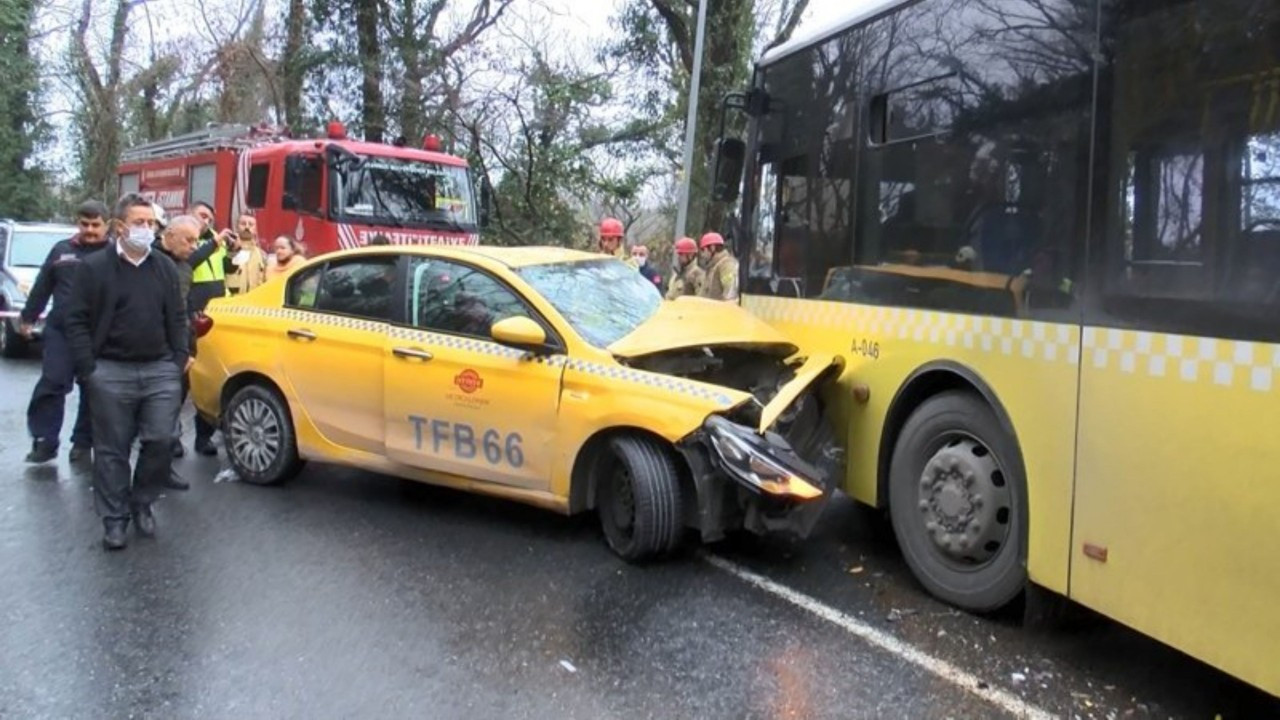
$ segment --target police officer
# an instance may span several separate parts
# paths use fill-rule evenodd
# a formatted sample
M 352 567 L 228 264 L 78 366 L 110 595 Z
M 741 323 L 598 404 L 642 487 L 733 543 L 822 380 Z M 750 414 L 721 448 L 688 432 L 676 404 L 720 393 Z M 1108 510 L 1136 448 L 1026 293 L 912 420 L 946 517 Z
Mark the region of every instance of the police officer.
M 42 373 L 34 389 L 27 412 L 28 428 L 33 440 L 32 449 L 25 459 L 30 463 L 44 463 L 56 458 L 65 410 L 65 400 L 75 378 L 73 359 L 66 341 L 64 319 L 76 270 L 86 257 L 106 247 L 108 211 L 103 202 L 87 201 L 77 209 L 78 234 L 55 244 L 41 268 L 20 315 L 20 332 L 29 338 L 36 322 L 52 297 L 53 305 L 47 318 L 43 335 Z M 90 460 L 92 445 L 91 417 L 87 390 L 81 385 L 77 417 L 72 432 L 72 448 L 68 458 L 73 462 Z
M 705 281 L 705 274 L 697 261 L 698 250 L 697 244 L 692 238 L 682 237 L 674 244 L 674 250 L 676 257 L 676 266 L 672 274 L 666 296 L 667 300 L 674 300 L 682 296 L 697 296 L 702 294 L 703 285 Z
M 630 266 L 638 269 L 638 265 L 623 248 L 625 231 L 622 222 L 612 217 L 606 217 L 601 222 L 599 228 L 599 239 L 598 244 L 600 252 L 623 261 Z
M 716 232 L 707 232 L 700 241 L 701 254 L 706 265 L 705 280 L 701 295 L 715 300 L 734 301 L 738 300 L 739 263 L 726 248 L 723 237 Z
M 187 301 L 189 313 L 202 313 L 211 299 L 226 296 L 225 273 L 226 246 L 236 237 L 229 229 L 219 233 L 215 229 L 216 218 L 212 206 L 200 200 L 191 206 L 189 214 L 199 219 L 203 225 L 200 235 L 200 243 L 188 261 L 192 271 L 191 288 Z M 196 430 L 195 450 L 202 455 L 210 456 L 218 454 L 212 438 L 215 428 L 197 414 L 195 422 Z

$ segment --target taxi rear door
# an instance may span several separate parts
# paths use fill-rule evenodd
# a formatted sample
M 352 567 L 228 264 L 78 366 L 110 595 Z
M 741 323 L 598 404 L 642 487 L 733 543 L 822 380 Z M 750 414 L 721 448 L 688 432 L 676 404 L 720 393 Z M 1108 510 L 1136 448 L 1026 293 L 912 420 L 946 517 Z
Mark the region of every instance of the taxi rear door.
M 530 307 L 505 283 L 477 267 L 429 257 L 410 257 L 406 283 L 406 323 L 392 329 L 387 341 L 385 381 L 386 437 L 388 457 L 406 465 L 532 490 L 549 490 L 554 457 L 556 425 L 563 363 L 499 345 L 490 339 L 489 329 L 494 322 L 520 314 L 539 320 Z

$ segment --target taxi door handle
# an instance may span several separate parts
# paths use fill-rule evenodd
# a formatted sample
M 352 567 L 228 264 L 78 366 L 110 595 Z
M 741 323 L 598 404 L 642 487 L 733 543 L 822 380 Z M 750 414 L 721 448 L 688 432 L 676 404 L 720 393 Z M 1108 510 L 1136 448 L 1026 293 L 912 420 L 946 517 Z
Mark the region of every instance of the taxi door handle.
M 291 339 L 308 342 L 316 340 L 318 336 L 313 332 L 306 329 L 295 329 L 297 328 L 287 330 L 287 334 Z
M 414 348 L 397 347 L 392 349 L 392 353 L 397 357 L 408 360 L 428 361 L 433 359 L 433 355 L 429 352 L 420 349 Z

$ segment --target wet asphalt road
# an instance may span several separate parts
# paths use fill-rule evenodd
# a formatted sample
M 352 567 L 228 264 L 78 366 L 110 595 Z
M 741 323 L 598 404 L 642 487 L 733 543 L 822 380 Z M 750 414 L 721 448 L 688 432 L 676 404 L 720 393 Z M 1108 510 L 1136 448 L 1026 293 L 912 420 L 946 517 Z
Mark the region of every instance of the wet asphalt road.
M 741 541 L 711 549 L 715 557 L 801 593 L 901 642 L 906 651 L 893 653 L 748 582 L 698 552 L 647 568 L 626 565 L 607 552 L 594 523 L 375 475 L 313 465 L 281 489 L 212 482 L 219 461 L 188 456 L 178 466 L 195 487 L 158 503 L 159 539 L 131 541 L 128 551 L 104 553 L 87 472 L 64 461 L 45 467 L 26 467 L 25 404 L 39 364 L 12 360 L 0 366 L 0 626 L 0 718 L 230 717 L 633 718 L 1000 718 L 1022 709 L 1080 718 L 1280 717 L 1280 703 L 1170 649 L 1104 620 L 1081 616 L 1054 628 L 1023 628 L 1016 613 L 985 619 L 955 612 L 925 596 L 906 573 L 889 532 L 876 515 L 842 500 L 825 516 L 815 539 L 797 546 Z M 903 659 L 902 652 L 920 652 L 974 677 L 948 677 Z M 1012 700 L 1002 707 L 965 686 L 967 679 Z

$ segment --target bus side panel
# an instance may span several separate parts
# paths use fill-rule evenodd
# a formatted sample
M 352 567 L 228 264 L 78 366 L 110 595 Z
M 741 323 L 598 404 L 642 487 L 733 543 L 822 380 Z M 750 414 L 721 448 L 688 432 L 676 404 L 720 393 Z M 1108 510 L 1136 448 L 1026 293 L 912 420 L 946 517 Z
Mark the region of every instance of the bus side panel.
M 1280 31 L 1280 5 L 1237 0 L 1117 5 L 1104 18 L 1102 47 L 1108 49 L 1100 101 L 1098 214 L 1105 226 L 1090 251 L 1095 259 L 1083 352 L 1071 597 L 1273 693 L 1280 694 L 1280 553 L 1275 509 L 1280 506 L 1280 374 L 1280 319 L 1275 306 L 1280 280 L 1280 58 L 1273 40 Z
M 1277 539 L 1275 511 L 1280 505 L 1280 444 L 1275 439 L 1280 423 L 1280 377 L 1276 373 L 1280 346 L 1136 332 L 1087 328 L 1085 333 L 1078 485 L 1075 520 L 1076 553 L 1071 584 L 1072 598 L 1269 690 L 1280 693 L 1280 543 Z
M 1079 346 L 1079 329 L 1071 325 L 772 297 L 747 296 L 743 304 L 793 338 L 804 350 L 840 353 L 848 365 L 831 399 L 840 430 L 848 440 L 848 473 L 843 489 L 861 503 L 879 504 L 888 499 L 877 498 L 877 471 L 885 423 L 892 401 L 909 377 L 924 365 L 944 359 L 970 369 L 988 385 L 1008 414 L 1021 448 L 1027 479 L 1029 518 L 1028 569 L 1033 582 L 1060 593 L 1067 592 Z M 870 400 L 864 406 L 853 402 L 851 384 L 856 381 L 870 386 Z

